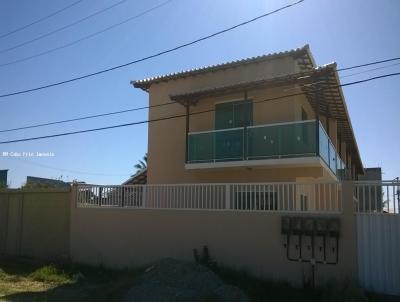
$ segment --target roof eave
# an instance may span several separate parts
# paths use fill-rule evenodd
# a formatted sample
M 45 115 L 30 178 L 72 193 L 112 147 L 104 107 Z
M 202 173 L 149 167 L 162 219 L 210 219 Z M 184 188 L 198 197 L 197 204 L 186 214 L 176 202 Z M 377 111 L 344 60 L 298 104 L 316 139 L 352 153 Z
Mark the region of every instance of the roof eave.
M 261 62 L 261 61 L 278 59 L 278 58 L 290 56 L 294 57 L 298 56 L 302 54 L 307 54 L 311 62 L 315 67 L 315 61 L 310 51 L 308 43 L 302 47 L 301 47 L 287 51 L 275 53 L 259 56 L 247 58 L 248 59 L 237 60 L 220 64 L 212 65 L 204 67 L 183 71 L 150 78 L 142 80 L 133 81 L 129 82 L 136 88 L 139 88 L 147 92 L 153 83 L 165 82 L 174 79 L 179 79 L 200 74 L 206 73 L 233 68 L 244 65 L 249 64 Z
M 339 85 L 339 91 L 341 95 L 341 99 L 342 98 L 345 111 L 345 112 L 347 116 L 349 126 L 353 135 L 354 148 L 358 157 L 359 164 L 360 166 L 359 167 L 360 171 L 364 173 L 364 168 L 360 154 L 356 138 L 355 137 L 354 129 L 353 129 L 350 117 L 347 106 L 346 102 L 342 88 L 339 76 L 337 71 L 336 68 L 334 73 L 337 81 Z

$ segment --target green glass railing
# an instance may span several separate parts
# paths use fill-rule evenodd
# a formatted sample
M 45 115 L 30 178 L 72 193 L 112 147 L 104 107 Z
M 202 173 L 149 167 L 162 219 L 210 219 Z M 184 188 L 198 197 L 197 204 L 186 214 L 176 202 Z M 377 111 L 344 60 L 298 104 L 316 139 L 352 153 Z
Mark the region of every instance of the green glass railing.
M 331 171 L 341 179 L 344 178 L 345 170 L 345 164 L 340 157 L 340 156 L 322 125 L 320 122 L 319 127 L 319 151 L 320 157 L 324 160 L 325 164 L 329 167 Z
M 294 157 L 315 156 L 316 154 L 316 147 L 315 122 L 311 121 L 306 121 L 304 122 L 288 123 L 282 124 L 255 126 L 247 128 L 247 159 L 290 158 Z
M 188 135 L 188 162 L 191 163 L 225 161 L 244 160 L 244 128 L 235 128 L 233 129 L 227 129 L 203 132 L 192 133 Z
M 302 121 L 297 122 L 268 125 L 253 126 L 244 128 L 235 128 L 192 133 L 188 134 L 188 163 L 199 163 L 248 160 L 288 158 L 313 156 L 317 156 L 317 142 L 316 121 Z M 345 165 L 341 159 L 329 137 L 320 123 L 318 132 L 319 140 L 319 155 L 334 174 L 341 178 L 344 175 Z

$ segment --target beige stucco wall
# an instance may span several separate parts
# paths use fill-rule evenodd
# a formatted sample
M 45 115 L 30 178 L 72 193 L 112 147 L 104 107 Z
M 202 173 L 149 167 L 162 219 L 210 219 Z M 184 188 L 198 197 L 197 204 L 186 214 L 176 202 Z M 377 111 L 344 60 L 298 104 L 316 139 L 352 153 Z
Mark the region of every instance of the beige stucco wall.
M 285 238 L 281 234 L 281 218 L 285 213 L 274 213 L 219 211 L 135 209 L 76 208 L 72 203 L 71 216 L 71 256 L 73 261 L 91 264 L 101 264 L 111 267 L 144 266 L 165 257 L 193 261 L 193 248 L 200 249 L 205 245 L 209 247 L 212 257 L 221 265 L 245 270 L 255 275 L 268 278 L 288 281 L 298 284 L 302 282 L 303 274 L 310 278 L 311 268 L 309 263 L 290 262 L 286 259 Z M 355 222 L 350 200 L 346 199 L 344 214 L 333 215 L 341 220 L 341 231 L 339 247 L 339 265 L 318 264 L 316 268 L 316 279 L 319 284 L 331 279 L 355 278 L 356 267 Z M 352 189 L 345 184 L 343 190 L 345 198 L 352 198 Z M 307 214 L 307 217 L 330 217 L 330 216 Z
M 283 89 L 273 89 L 255 89 L 247 92 L 247 98 L 253 101 L 253 125 L 259 125 L 283 122 L 300 121 L 301 119 L 301 107 L 305 98 L 301 96 L 284 98 L 264 102 L 264 100 L 276 98 L 280 97 L 284 95 Z M 216 103 L 227 102 L 244 99 L 244 93 L 243 93 L 226 94 L 228 95 L 213 97 L 208 97 L 200 100 L 196 106 L 192 106 L 190 110 L 191 114 L 189 124 L 189 132 L 204 131 L 215 129 L 215 113 L 214 111 Z M 200 112 L 204 112 L 206 113 L 196 114 Z
M 15 255 L 29 256 L 43 258 L 66 257 L 69 253 L 69 236 L 70 202 L 70 190 L 50 190 L 47 191 L 33 190 L 26 191 L 16 190 L 8 190 L 0 191 L 0 253 Z
M 148 132 L 148 183 L 152 184 L 173 183 L 241 182 L 295 181 L 300 178 L 304 180 L 333 180 L 332 176 L 322 167 L 293 168 L 288 167 L 284 168 L 269 167 L 257 168 L 227 168 L 200 170 L 185 170 L 186 128 L 186 119 L 183 117 L 149 123 Z M 278 60 L 255 64 L 249 64 L 244 66 L 153 84 L 150 89 L 149 93 L 150 107 L 170 101 L 169 95 L 178 93 L 248 81 L 285 75 L 298 71 L 298 66 L 292 58 L 287 57 Z M 315 115 L 305 96 L 296 96 L 263 102 L 261 101 L 299 92 L 298 88 L 289 85 L 288 87 L 257 89 L 247 90 L 247 98 L 253 100 L 253 117 L 255 125 L 295 121 L 301 120 L 302 108 L 306 111 L 309 119 L 314 119 Z M 202 98 L 196 106 L 190 107 L 190 113 L 189 132 L 215 130 L 215 103 L 236 100 L 243 100 L 244 92 L 215 97 Z M 166 105 L 149 109 L 149 119 L 153 120 L 178 115 L 186 115 L 185 107 L 179 104 Z M 332 137 L 337 137 L 332 130 Z M 197 114 L 205 111 L 209 112 Z

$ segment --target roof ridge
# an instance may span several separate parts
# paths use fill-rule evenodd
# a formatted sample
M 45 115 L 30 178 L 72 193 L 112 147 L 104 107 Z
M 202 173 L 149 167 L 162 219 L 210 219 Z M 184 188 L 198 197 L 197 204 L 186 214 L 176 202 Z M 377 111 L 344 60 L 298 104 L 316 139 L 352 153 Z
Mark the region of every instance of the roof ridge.
M 131 84 L 136 88 L 141 88 L 146 90 L 154 83 L 171 79 L 189 76 L 194 75 L 199 73 L 208 72 L 217 69 L 231 68 L 243 64 L 247 64 L 265 60 L 267 60 L 282 56 L 293 55 L 299 52 L 309 52 L 309 45 L 305 44 L 304 46 L 285 51 L 269 53 L 267 54 L 244 58 L 226 62 L 209 65 L 180 71 L 176 72 L 168 73 L 163 75 L 151 77 L 140 80 L 131 81 Z

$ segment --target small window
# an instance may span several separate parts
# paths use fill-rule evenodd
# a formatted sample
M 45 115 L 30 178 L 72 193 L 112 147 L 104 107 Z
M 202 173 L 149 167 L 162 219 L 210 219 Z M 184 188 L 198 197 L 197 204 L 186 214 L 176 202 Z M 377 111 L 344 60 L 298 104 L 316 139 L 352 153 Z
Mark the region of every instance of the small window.
M 277 192 L 270 191 L 260 192 L 254 192 L 238 191 L 234 196 L 234 209 L 245 210 L 275 210 L 275 212 L 278 208 L 278 197 Z

